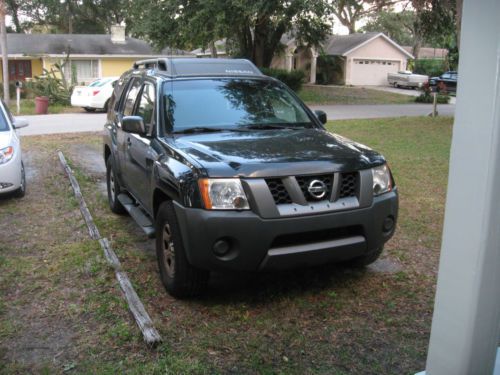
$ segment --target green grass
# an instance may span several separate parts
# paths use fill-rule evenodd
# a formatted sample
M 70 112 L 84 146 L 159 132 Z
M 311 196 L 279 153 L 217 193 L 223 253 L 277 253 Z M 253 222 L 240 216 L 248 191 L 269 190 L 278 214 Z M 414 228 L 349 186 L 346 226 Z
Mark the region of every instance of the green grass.
M 0 241 L 0 293 L 3 297 L 0 306 L 0 362 L 6 364 L 0 373 L 81 373 L 110 374 L 217 374 L 221 373 L 258 374 L 410 374 L 424 368 L 430 329 L 447 179 L 452 118 L 421 118 L 334 121 L 327 124 L 329 130 L 367 145 L 383 153 L 389 162 L 400 193 L 400 215 L 396 235 L 386 246 L 383 257 L 401 268 L 395 273 L 379 273 L 332 266 L 261 275 L 216 275 L 206 297 L 184 301 L 175 300 L 166 294 L 159 280 L 153 245 L 128 217 L 111 214 L 105 198 L 95 187 L 104 177 L 87 171 L 78 146 L 84 144 L 100 152 L 99 134 L 79 134 L 24 138 L 24 150 L 34 155 L 40 175 L 29 183 L 28 195 L 22 200 L 0 201 L 0 224 L 12 228 Z M 108 238 L 164 340 L 158 348 L 147 349 L 128 311 L 112 271 L 106 263 L 98 244 L 90 239 L 72 196 L 72 192 L 54 154 L 54 149 L 62 149 L 75 171 L 86 200 L 102 235 Z M 42 336 L 64 330 L 72 332 L 71 340 L 57 357 L 52 353 L 34 363 L 14 362 L 8 353 L 27 351 L 22 344 L 23 335 L 41 347 L 48 347 Z M 45 331 L 30 331 L 31 322 L 45 319 Z
M 414 102 L 414 97 L 400 94 L 365 88 L 341 86 L 305 86 L 297 93 L 301 99 L 308 104 L 381 104 L 405 104 Z
M 22 99 L 20 103 L 20 114 L 17 113 L 17 104 L 15 99 L 11 100 L 10 99 L 9 108 L 14 116 L 21 115 L 19 116 L 26 115 L 35 115 L 35 99 Z M 74 112 L 81 112 L 82 110 L 78 108 L 67 105 L 57 104 L 50 104 L 48 108 L 48 113 L 51 114 L 67 113 Z

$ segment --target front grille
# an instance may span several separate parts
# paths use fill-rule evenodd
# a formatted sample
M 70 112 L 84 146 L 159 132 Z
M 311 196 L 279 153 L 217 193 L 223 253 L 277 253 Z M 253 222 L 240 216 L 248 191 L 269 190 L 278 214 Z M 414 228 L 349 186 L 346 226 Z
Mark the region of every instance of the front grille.
M 357 195 L 359 175 L 355 171 L 350 173 L 342 173 L 341 176 L 340 187 L 339 198 L 353 197 Z
M 292 203 L 292 200 L 281 179 L 277 178 L 275 179 L 266 179 L 266 182 L 269 188 L 274 200 L 276 204 L 283 204 Z
M 301 189 L 303 194 L 307 201 L 315 201 L 326 200 L 330 199 L 332 189 L 333 181 L 333 174 L 329 174 L 327 175 L 305 176 L 297 176 L 296 179 Z M 315 180 L 318 180 L 324 183 L 326 187 L 326 193 L 323 197 L 319 199 L 315 197 L 309 193 L 308 188 L 310 183 Z

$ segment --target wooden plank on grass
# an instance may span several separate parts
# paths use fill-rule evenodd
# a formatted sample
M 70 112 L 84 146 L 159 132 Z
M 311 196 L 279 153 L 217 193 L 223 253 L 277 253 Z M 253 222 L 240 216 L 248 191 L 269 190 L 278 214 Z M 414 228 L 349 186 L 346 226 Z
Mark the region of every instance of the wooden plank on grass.
M 162 341 L 161 337 L 154 325 L 149 315 L 134 289 L 126 273 L 122 270 L 121 263 L 106 238 L 101 238 L 99 231 L 95 224 L 86 204 L 77 181 L 63 154 L 59 150 L 58 155 L 62 165 L 69 179 L 79 204 L 80 210 L 89 230 L 90 238 L 98 240 L 103 250 L 105 257 L 114 270 L 117 279 L 133 316 L 143 335 L 144 340 L 148 345 L 153 346 Z

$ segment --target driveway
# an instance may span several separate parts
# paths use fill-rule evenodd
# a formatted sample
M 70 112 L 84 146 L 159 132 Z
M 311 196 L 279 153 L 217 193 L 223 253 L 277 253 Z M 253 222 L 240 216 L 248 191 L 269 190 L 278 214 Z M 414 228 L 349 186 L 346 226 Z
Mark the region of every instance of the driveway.
M 100 113 L 69 113 L 65 114 L 24 116 L 29 121 L 30 126 L 19 130 L 21 135 L 33 135 L 82 132 L 94 132 L 103 130 L 106 114 Z M 410 116 L 427 116 L 432 110 L 432 105 L 424 104 L 393 104 L 391 105 L 319 105 L 309 106 L 313 109 L 320 109 L 326 112 L 329 120 L 399 117 Z M 455 105 L 450 104 L 448 105 L 438 105 L 438 111 L 440 115 L 447 116 L 454 116 Z

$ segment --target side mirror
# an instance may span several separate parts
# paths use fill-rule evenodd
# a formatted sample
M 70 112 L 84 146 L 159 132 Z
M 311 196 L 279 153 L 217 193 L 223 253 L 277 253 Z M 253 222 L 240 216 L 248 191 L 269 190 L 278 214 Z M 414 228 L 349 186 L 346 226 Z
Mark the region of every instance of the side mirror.
M 327 120 L 327 115 L 324 111 L 320 110 L 314 110 L 314 113 L 318 119 L 322 124 L 326 124 Z
M 139 116 L 126 116 L 122 118 L 122 130 L 129 133 L 133 133 L 141 135 L 145 134 L 145 128 L 143 118 Z
M 28 120 L 24 118 L 19 117 L 15 117 L 13 123 L 14 128 L 17 129 L 27 127 L 29 124 Z

